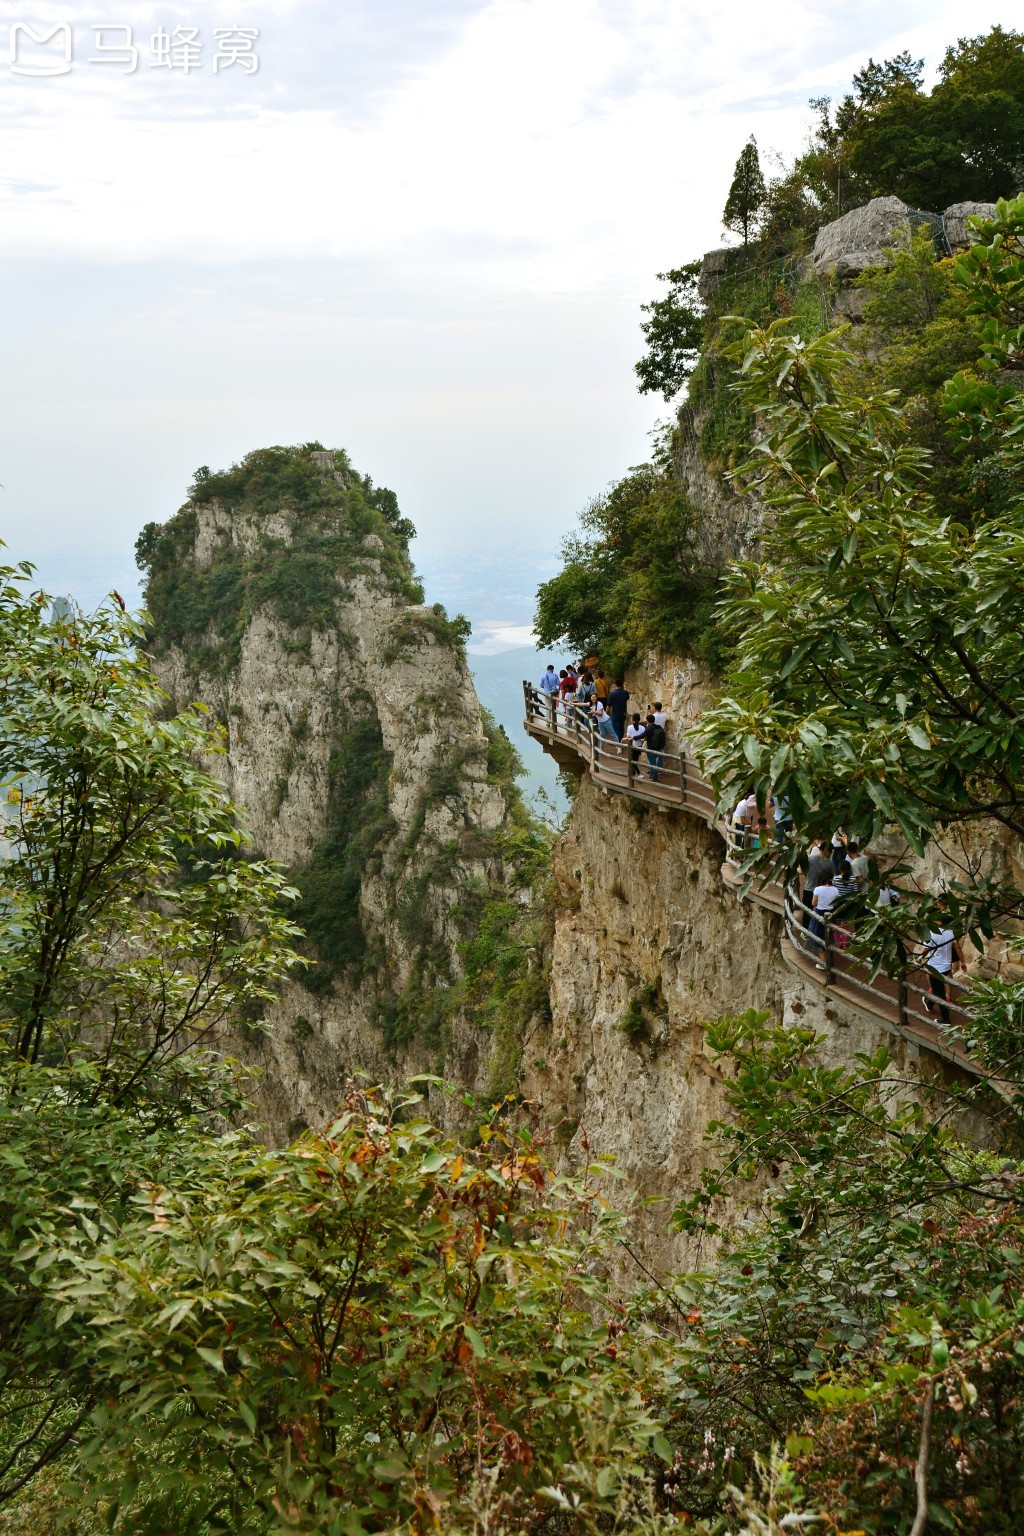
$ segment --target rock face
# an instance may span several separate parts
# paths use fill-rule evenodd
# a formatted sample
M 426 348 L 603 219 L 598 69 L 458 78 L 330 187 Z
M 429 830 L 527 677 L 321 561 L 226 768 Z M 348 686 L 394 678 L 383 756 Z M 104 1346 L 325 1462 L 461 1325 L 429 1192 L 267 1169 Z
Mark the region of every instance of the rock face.
M 662 1202 L 632 1211 L 632 1232 L 656 1266 L 697 1265 L 703 1257 L 690 1240 L 667 1231 L 672 1204 L 698 1186 L 700 1170 L 709 1160 L 705 1128 L 726 1110 L 723 1079 L 707 1051 L 704 1021 L 754 1008 L 770 1010 L 775 1018 L 821 1030 L 824 1057 L 836 1065 L 889 1041 L 898 1067 L 916 1055 L 914 1047 L 886 1036 L 883 1027 L 858 1010 L 838 1003 L 784 964 L 779 947 L 781 919 L 758 906 L 737 900 L 721 883 L 722 843 L 717 833 L 681 812 L 643 808 L 583 780 L 573 810 L 569 830 L 556 848 L 557 919 L 552 966 L 552 1024 L 531 1038 L 526 1053 L 525 1089 L 547 1124 L 558 1126 L 570 1165 L 611 1154 L 623 1178 L 618 1198 Z M 645 1027 L 629 1031 L 630 1002 L 644 1003 Z M 739 1207 L 719 1215 L 739 1224 L 749 1212 Z
M 967 220 L 972 217 L 991 219 L 995 213 L 995 204 L 975 201 L 967 201 L 954 204 L 947 208 L 942 216 L 944 233 L 947 245 L 951 251 L 966 249 L 971 242 Z
M 502 842 L 518 803 L 510 779 L 495 771 L 495 754 L 509 756 L 508 744 L 486 727 L 457 633 L 442 611 L 419 602 L 405 546 L 406 529 L 390 499 L 349 470 L 343 456 L 313 449 L 271 451 L 292 456 L 271 469 L 283 488 L 266 490 L 265 455 L 254 455 L 230 473 L 197 482 L 192 501 L 162 529 L 148 529 L 141 542 L 148 562 L 155 665 L 160 682 L 176 704 L 199 698 L 224 727 L 226 752 L 209 763 L 247 815 L 255 852 L 288 865 L 304 893 L 298 916 L 316 939 L 318 968 L 290 985 L 268 1016 L 273 1031 L 247 1049 L 265 1073 L 258 1106 L 274 1140 L 329 1117 L 354 1069 L 391 1081 L 441 1064 L 463 1083 L 487 1085 L 492 1043 L 448 1006 L 459 978 L 469 911 L 495 893 L 523 894 Z
M 673 469 L 689 500 L 699 513 L 695 526 L 695 545 L 701 564 L 710 569 L 715 569 L 734 559 L 745 559 L 753 555 L 764 510 L 759 498 L 752 494 L 740 496 L 734 493 L 723 476 L 707 463 L 700 446 L 702 414 L 685 401 L 678 410 L 673 452 Z
M 815 276 L 835 276 L 841 281 L 856 275 L 869 266 L 884 262 L 886 247 L 907 239 L 911 228 L 910 209 L 899 197 L 879 197 L 853 210 L 818 230 L 811 258 Z M 919 215 L 923 219 L 934 218 L 929 215 Z
M 551 970 L 551 1021 L 532 1033 L 524 1057 L 524 1087 L 545 1125 L 556 1126 L 568 1165 L 580 1167 L 595 1156 L 613 1156 L 622 1177 L 616 1200 L 634 1200 L 630 1232 L 656 1267 L 695 1267 L 709 1258 L 689 1237 L 671 1234 L 667 1219 L 674 1203 L 695 1189 L 710 1157 L 705 1132 L 711 1120 L 727 1117 L 725 1083 L 708 1050 L 705 1022 L 749 1009 L 767 1010 L 775 1022 L 812 1029 L 820 1036 L 819 1057 L 830 1066 L 850 1065 L 855 1056 L 888 1046 L 897 1078 L 945 1079 L 955 1069 L 886 1028 L 882 1021 L 788 967 L 781 950 L 782 916 L 740 898 L 722 880 L 723 842 L 718 833 L 685 812 L 644 806 L 584 778 L 554 857 L 557 914 Z M 706 705 L 713 678 L 700 664 L 662 657 L 625 679 L 638 707 L 658 698 L 667 706 L 673 745 L 684 738 Z M 935 847 L 921 866 L 922 884 L 939 879 L 952 854 Z M 736 1202 L 715 1215 L 734 1228 L 757 1212 Z M 984 1138 L 986 1125 L 979 1115 L 964 1130 Z M 883 858 L 904 850 L 880 847 L 873 851 Z

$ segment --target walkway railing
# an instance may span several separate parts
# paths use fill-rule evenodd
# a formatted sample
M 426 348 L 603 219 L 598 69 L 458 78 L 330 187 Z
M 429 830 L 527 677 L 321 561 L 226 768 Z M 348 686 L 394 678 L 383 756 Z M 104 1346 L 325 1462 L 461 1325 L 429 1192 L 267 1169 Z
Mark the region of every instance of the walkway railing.
M 606 787 L 626 792 L 656 804 L 685 808 L 713 823 L 717 801 L 712 787 L 686 755 L 672 751 L 652 752 L 644 748 L 634 749 L 628 741 L 617 742 L 598 734 L 585 705 L 564 704 L 555 696 L 546 694 L 524 681 L 526 730 L 543 741 L 563 742 L 588 764 L 593 778 Z
M 745 896 L 783 916 L 783 953 L 788 962 L 818 984 L 871 1013 L 901 1035 L 978 1076 L 989 1078 L 1000 1092 L 1006 1087 L 967 1053 L 961 1037 L 969 1018 L 965 1003 L 967 985 L 948 975 L 942 978 L 946 999 L 932 993 L 929 971 L 923 963 L 894 978 L 879 974 L 872 977 L 869 966 L 848 948 L 855 933 L 855 916 L 843 922 L 805 906 L 802 886 L 797 882 L 785 890 L 780 884 L 751 885 Z M 726 843 L 723 875 L 738 891 L 743 882 L 739 871 L 746 849 L 737 845 L 734 831 L 717 818 L 717 800 L 712 787 L 685 753 L 671 751 L 657 754 L 599 737 L 585 706 L 566 705 L 524 680 L 525 729 L 550 750 L 568 749 L 586 764 L 592 778 L 602 786 L 666 808 L 680 808 L 716 827 Z

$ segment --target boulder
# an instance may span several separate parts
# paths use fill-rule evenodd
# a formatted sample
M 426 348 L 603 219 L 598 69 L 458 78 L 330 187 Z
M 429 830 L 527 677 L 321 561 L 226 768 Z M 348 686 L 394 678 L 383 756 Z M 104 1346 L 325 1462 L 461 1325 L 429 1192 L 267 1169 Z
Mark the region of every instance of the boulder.
M 953 252 L 967 248 L 971 243 L 970 232 L 967 227 L 967 221 L 972 215 L 988 219 L 994 217 L 995 207 L 993 203 L 974 201 L 964 201 L 952 205 L 946 209 L 943 215 L 943 230 L 949 250 Z
M 730 248 L 720 248 L 704 254 L 698 281 L 698 293 L 705 305 L 711 300 L 721 278 L 725 274 L 727 259 L 730 253 Z
M 814 272 L 819 277 L 834 275 L 841 281 L 848 281 L 866 268 L 883 263 L 885 247 L 908 237 L 911 228 L 912 210 L 898 197 L 878 197 L 819 229 L 812 254 Z

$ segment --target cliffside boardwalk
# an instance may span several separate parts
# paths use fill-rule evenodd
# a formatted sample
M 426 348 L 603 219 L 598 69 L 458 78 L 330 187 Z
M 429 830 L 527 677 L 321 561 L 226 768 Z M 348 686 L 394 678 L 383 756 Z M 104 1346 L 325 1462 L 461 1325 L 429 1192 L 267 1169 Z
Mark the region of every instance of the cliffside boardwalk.
M 618 743 L 599 737 L 583 710 L 565 706 L 524 679 L 525 730 L 562 765 L 584 771 L 606 791 L 627 794 L 664 811 L 679 810 L 702 820 L 718 831 L 726 847 L 721 877 L 740 899 L 751 900 L 782 918 L 781 953 L 787 964 L 824 989 L 881 1021 L 888 1029 L 1002 1091 L 1003 1083 L 968 1054 L 957 1034 L 968 1018 L 961 999 L 965 986 L 947 976 L 949 1025 L 939 1029 L 926 1012 L 920 995 L 928 990 L 927 972 L 916 967 L 897 977 L 871 976 L 869 967 L 848 952 L 849 930 L 827 918 L 823 940 L 809 932 L 810 910 L 803 904 L 801 887 L 773 883 L 747 886 L 741 871 L 742 860 L 724 822 L 717 816 L 718 802 L 714 790 L 685 752 L 665 750 L 657 782 L 642 776 L 645 765 L 626 740 Z

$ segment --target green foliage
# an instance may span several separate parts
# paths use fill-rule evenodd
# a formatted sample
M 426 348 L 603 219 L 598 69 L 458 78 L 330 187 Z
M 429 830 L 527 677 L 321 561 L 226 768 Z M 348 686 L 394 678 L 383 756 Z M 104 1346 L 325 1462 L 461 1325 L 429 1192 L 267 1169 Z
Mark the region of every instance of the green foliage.
M 578 653 L 599 653 L 606 669 L 618 670 L 655 649 L 703 654 L 715 645 L 711 617 L 718 574 L 702 567 L 695 539 L 696 514 L 668 466 L 649 464 L 637 467 L 585 510 L 581 517 L 583 537 L 570 536 L 563 545 L 564 570 L 539 588 L 535 626 L 540 646 L 568 645 Z
M 912 439 L 929 452 L 931 459 L 931 487 L 937 502 L 956 519 L 975 524 L 998 508 L 1000 487 L 984 445 L 963 438 L 950 427 L 943 392 L 947 381 L 960 371 L 974 366 L 981 353 L 977 328 L 966 312 L 968 295 L 957 275 L 960 263 L 937 259 L 930 227 L 921 225 L 910 238 L 888 249 L 886 263 L 867 269 L 856 282 L 865 296 L 864 323 L 849 334 L 860 361 L 861 388 L 872 394 L 895 389 L 908 408 L 908 426 Z
M 822 330 L 821 313 L 826 306 L 820 284 L 813 280 L 798 284 L 796 256 L 787 253 L 759 256 L 741 249 L 730 253 L 714 294 L 713 311 L 707 320 L 705 345 L 690 382 L 689 398 L 699 430 L 699 444 L 702 458 L 713 472 L 725 473 L 744 457 L 754 422 L 743 396 L 734 387 L 734 369 L 728 352 L 735 335 L 735 322 L 740 319 L 759 326 L 797 310 L 802 321 L 801 334 L 812 337 Z
M 971 247 L 958 258 L 953 275 L 963 294 L 967 313 L 975 320 L 980 356 L 977 362 L 978 371 L 989 376 L 1001 371 L 1019 372 L 1024 366 L 1024 195 L 1011 200 L 999 199 L 992 220 L 974 219 L 974 239 Z
M 946 51 L 936 86 L 929 93 L 923 89 L 923 62 L 905 52 L 880 63 L 872 60 L 853 76 L 853 89 L 833 111 L 828 97 L 811 101 L 818 117 L 810 145 L 787 174 L 770 188 L 766 224 L 772 224 L 772 202 L 779 198 L 804 215 L 808 232 L 871 198 L 896 194 L 914 208 L 938 211 L 961 200 L 994 201 L 1017 191 L 1024 157 L 1024 35 L 996 26 L 987 34 L 961 39 Z
M 76 1330 L 50 1287 L 48 1251 L 80 1242 L 94 1244 L 115 1229 L 137 1184 L 160 1168 L 185 1170 L 187 1127 L 239 1109 L 239 1089 L 215 1052 L 244 1013 L 258 1014 L 298 959 L 291 945 L 298 932 L 281 910 L 294 894 L 274 867 L 239 858 L 240 836 L 224 789 L 195 763 L 220 745 L 196 708 L 166 719 L 163 696 L 136 650 L 142 632 L 116 598 L 89 617 L 72 612 L 48 620 L 46 597 L 26 591 L 30 567 L 0 570 L 0 638 L 6 661 L 0 685 L 0 784 L 13 810 L 7 826 L 12 856 L 0 864 L 0 1371 L 0 1502 L 66 1450 L 100 1397 L 87 1357 L 92 1330 Z
M 657 275 L 657 280 L 671 285 L 665 296 L 640 307 L 649 318 L 640 324 L 647 347 L 647 353 L 635 366 L 641 393 L 660 392 L 668 402 L 678 393 L 695 367 L 704 338 L 704 307 L 696 289 L 702 263 L 696 261 Z
M 631 1044 L 638 1047 L 649 1042 L 650 1034 L 651 1015 L 657 1009 L 661 994 L 660 983 L 656 981 L 647 983 L 631 996 L 618 1026 L 621 1032 Z
M 722 217 L 725 228 L 741 235 L 744 248 L 748 245 L 752 236 L 758 228 L 767 198 L 767 190 L 762 172 L 755 138 L 751 136 L 737 160 Z
M 670 1295 L 688 1324 L 672 1437 L 682 1454 L 685 1507 L 703 1512 L 717 1507 L 724 1478 L 748 1471 L 765 1436 L 784 1442 L 811 1509 L 828 1510 L 837 1530 L 908 1531 L 919 1503 L 913 1475 L 925 1401 L 932 1411 L 926 1494 L 935 1526 L 983 1535 L 1017 1530 L 1024 1501 L 1022 1387 L 1024 1374 L 1024 1211 L 1020 1199 L 1017 1116 L 1009 1116 L 1007 1144 L 983 1152 L 965 1142 L 955 1127 L 963 1095 L 947 1088 L 922 1101 L 883 1050 L 838 1069 L 820 1064 L 812 1031 L 771 1027 L 766 1014 L 749 1013 L 707 1027 L 709 1044 L 723 1071 L 730 1114 L 709 1131 L 719 1155 L 694 1196 L 677 1207 L 676 1224 L 694 1234 L 708 1231 L 723 1195 L 749 1196 L 751 1179 L 762 1192 L 763 1224 L 738 1240 L 712 1273 L 676 1283 Z M 731 1468 L 720 1449 L 733 1446 Z
M 363 876 L 379 869 L 381 847 L 394 832 L 388 797 L 391 755 L 385 748 L 378 717 L 354 715 L 346 733 L 344 749 L 332 752 L 329 768 L 328 830 L 310 862 L 294 874 L 300 896 L 295 916 L 314 947 L 316 964 L 303 973 L 302 980 L 313 993 L 331 992 L 335 980 L 346 977 L 356 985 L 373 954 L 362 921 L 360 901 Z
M 651 1375 L 660 1351 L 655 1337 L 624 1333 L 600 1273 L 618 1228 L 585 1185 L 553 1179 L 528 1139 L 495 1115 L 481 1118 L 477 1150 L 459 1149 L 419 1117 L 417 1101 L 351 1093 L 332 1126 L 271 1154 L 239 1136 L 191 1138 L 192 1172 L 172 1185 L 156 1180 L 126 1193 L 116 1222 L 101 1208 L 67 1224 L 59 1251 L 49 1233 L 20 1261 L 61 1314 L 64 1346 L 84 1360 L 100 1398 L 85 1429 L 74 1474 L 78 1500 L 107 1509 L 116 1531 L 234 1532 L 248 1522 L 261 1532 L 368 1532 L 402 1527 L 469 1531 L 482 1504 L 492 1529 L 517 1530 L 541 1508 L 573 1507 L 576 1530 L 596 1533 L 630 1484 L 642 1494 L 648 1467 L 668 1448 L 638 1384 Z
M 352 472 L 343 450 L 327 455 L 317 444 L 298 447 L 257 450 L 229 470 L 215 474 L 198 470 L 187 505 L 165 525 L 147 524 L 137 544 L 137 561 L 147 575 L 146 598 L 154 623 L 148 642 L 157 654 L 174 644 L 185 645 L 192 664 L 207 670 L 227 671 L 237 662 L 242 635 L 253 613 L 266 607 L 289 628 L 306 634 L 336 623 L 336 604 L 347 595 L 345 580 L 362 571 L 375 580 L 373 561 L 390 589 L 417 603 L 423 592 L 413 578 L 407 547 L 413 525 L 399 515 L 395 494 Z M 262 526 L 253 551 L 247 555 L 225 535 L 196 565 L 197 507 L 215 503 Z
M 427 608 L 418 608 L 400 612 L 389 634 L 388 642 L 383 653 L 383 659 L 388 665 L 411 660 L 416 650 L 431 641 L 440 646 L 454 649 L 459 655 L 464 656 L 465 644 L 471 633 L 471 622 L 460 613 L 449 619 L 443 604 L 436 603 Z
M 724 618 L 737 640 L 736 661 L 718 705 L 703 720 L 698 737 L 703 760 L 718 784 L 751 779 L 761 799 L 771 784 L 788 797 L 798 827 L 823 833 L 839 822 L 863 843 L 894 822 L 917 853 L 942 826 L 995 819 L 1019 836 L 1024 829 L 1023 743 L 1017 726 L 1022 706 L 1018 634 L 1024 618 L 1024 510 L 1017 504 L 972 531 L 947 519 L 933 502 L 922 452 L 908 443 L 905 419 L 893 399 L 852 394 L 842 371 L 848 361 L 834 336 L 805 344 L 777 323 L 742 343 L 741 388 L 763 424 L 752 475 L 773 513 L 764 535 L 762 564 L 737 566 L 729 575 Z M 987 931 L 996 913 L 1018 905 L 1018 893 L 973 880 L 949 882 L 949 900 L 964 905 L 960 925 Z M 777 845 L 760 851 L 760 864 L 795 863 L 798 850 Z
M 483 904 L 471 935 L 462 948 L 465 971 L 462 986 L 464 1003 L 476 1023 L 488 1030 L 492 1038 L 488 1098 L 495 1101 L 518 1091 L 523 1042 L 528 1026 L 550 1022 L 550 959 L 555 916 L 550 882 L 537 880 L 529 906 L 510 896 L 494 896 Z M 549 850 L 539 837 L 533 851 L 536 858 L 549 857 Z

